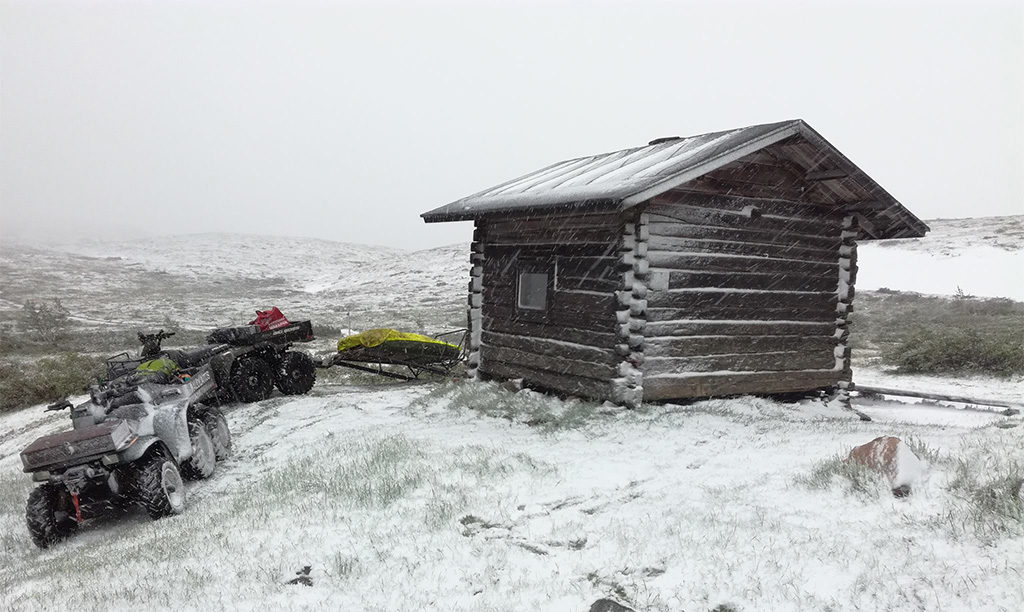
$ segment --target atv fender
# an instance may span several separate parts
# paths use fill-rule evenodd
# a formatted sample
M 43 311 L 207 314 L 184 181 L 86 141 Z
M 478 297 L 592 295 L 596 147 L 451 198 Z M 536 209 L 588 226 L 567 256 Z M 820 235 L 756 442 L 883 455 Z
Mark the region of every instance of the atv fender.
M 148 436 L 139 436 L 136 440 L 130 447 L 119 453 L 120 464 L 126 464 L 138 460 L 155 444 L 160 444 L 160 438 L 150 435 Z
M 180 401 L 167 405 L 160 406 L 154 411 L 153 424 L 154 435 L 166 445 L 174 459 L 180 463 L 192 456 L 192 448 L 187 423 L 188 401 Z
M 213 371 L 215 380 L 218 387 L 224 389 L 229 388 L 232 365 L 237 358 L 250 352 L 254 349 L 247 346 L 245 347 L 238 347 L 217 355 L 211 359 L 210 365 Z

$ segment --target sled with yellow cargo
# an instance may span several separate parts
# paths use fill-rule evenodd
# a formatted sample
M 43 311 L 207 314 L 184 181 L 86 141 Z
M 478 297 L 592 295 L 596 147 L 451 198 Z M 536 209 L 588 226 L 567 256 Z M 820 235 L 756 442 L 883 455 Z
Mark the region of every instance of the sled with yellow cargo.
M 319 361 L 317 365 L 322 368 L 338 366 L 367 372 L 401 380 L 414 380 L 424 373 L 446 376 L 451 375 L 456 366 L 465 359 L 466 330 L 462 329 L 430 336 L 400 331 L 388 328 L 379 328 L 344 337 L 338 341 L 337 352 Z

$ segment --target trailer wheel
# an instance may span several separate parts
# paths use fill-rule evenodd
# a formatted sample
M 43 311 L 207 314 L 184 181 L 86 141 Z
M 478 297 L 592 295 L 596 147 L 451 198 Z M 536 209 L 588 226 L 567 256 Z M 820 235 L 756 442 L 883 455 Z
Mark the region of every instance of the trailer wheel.
M 216 458 L 219 462 L 226 459 L 230 456 L 232 442 L 231 435 L 226 419 L 219 409 L 213 408 L 209 408 L 204 413 L 202 418 L 206 428 L 213 442 Z
M 165 450 L 160 445 L 153 445 L 139 461 L 133 477 L 133 499 L 142 506 L 149 516 L 154 520 L 180 512 L 185 507 L 185 493 L 184 484 L 177 465 Z
M 316 371 L 314 363 L 311 357 L 305 353 L 296 351 L 289 351 L 284 354 L 277 372 L 275 383 L 279 390 L 286 395 L 298 395 L 308 393 L 315 383 Z
M 209 478 L 216 471 L 217 457 L 214 441 L 203 420 L 195 419 L 189 419 L 188 424 L 189 436 L 192 449 L 192 456 L 181 464 L 181 475 L 190 480 L 199 480 Z
M 29 533 L 34 544 L 39 548 L 44 549 L 72 535 L 77 529 L 78 525 L 62 508 L 62 497 L 67 495 L 62 489 L 50 484 L 44 484 L 33 489 L 30 494 L 26 506 L 26 520 Z
M 253 355 L 246 355 L 236 360 L 231 369 L 230 386 L 234 396 L 239 401 L 246 403 L 261 401 L 268 398 L 272 391 L 274 383 L 274 376 L 271 367 L 265 360 Z

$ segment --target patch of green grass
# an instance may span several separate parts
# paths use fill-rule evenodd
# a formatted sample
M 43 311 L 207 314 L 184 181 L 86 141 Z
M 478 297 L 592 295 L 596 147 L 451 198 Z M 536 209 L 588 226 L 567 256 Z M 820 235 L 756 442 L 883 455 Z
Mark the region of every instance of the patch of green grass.
M 358 558 L 341 552 L 335 554 L 331 561 L 330 568 L 332 577 L 337 580 L 345 580 L 357 576 L 361 568 L 361 564 Z
M 947 487 L 954 500 L 942 519 L 956 536 L 969 532 L 987 542 L 1003 537 L 1019 537 L 1024 535 L 1024 499 L 1021 494 L 1024 483 L 1024 452 L 1021 448 L 1019 435 L 1003 434 L 1000 443 L 990 437 L 984 440 L 966 441 L 961 453 L 947 459 L 946 466 L 952 473 Z
M 498 383 L 462 380 L 454 380 L 438 386 L 414 402 L 413 408 L 425 408 L 436 404 L 455 411 L 469 410 L 486 416 L 504 419 L 538 428 L 547 433 L 559 431 L 579 429 L 601 417 L 600 403 L 574 398 L 563 400 L 553 396 L 526 389 L 516 391 Z
M 852 461 L 847 461 L 845 456 L 838 455 L 815 464 L 810 473 L 796 477 L 797 483 L 810 488 L 821 489 L 827 489 L 838 483 L 846 493 L 864 498 L 878 498 L 889 492 L 889 487 L 882 475 L 859 463 Z
M 363 507 L 385 507 L 405 496 L 423 484 L 426 470 L 422 464 L 423 452 L 413 441 L 401 436 L 392 436 L 364 442 L 329 443 L 311 457 L 296 458 L 266 475 L 257 487 L 274 498 L 315 497 Z

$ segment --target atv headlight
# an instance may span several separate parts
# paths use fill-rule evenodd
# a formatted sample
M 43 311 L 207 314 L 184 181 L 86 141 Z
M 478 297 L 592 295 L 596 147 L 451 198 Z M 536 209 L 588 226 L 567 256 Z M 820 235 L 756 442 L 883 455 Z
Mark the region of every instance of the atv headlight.
M 32 480 L 36 482 L 42 482 L 49 481 L 51 477 L 51 473 L 48 471 L 40 471 L 32 473 Z

